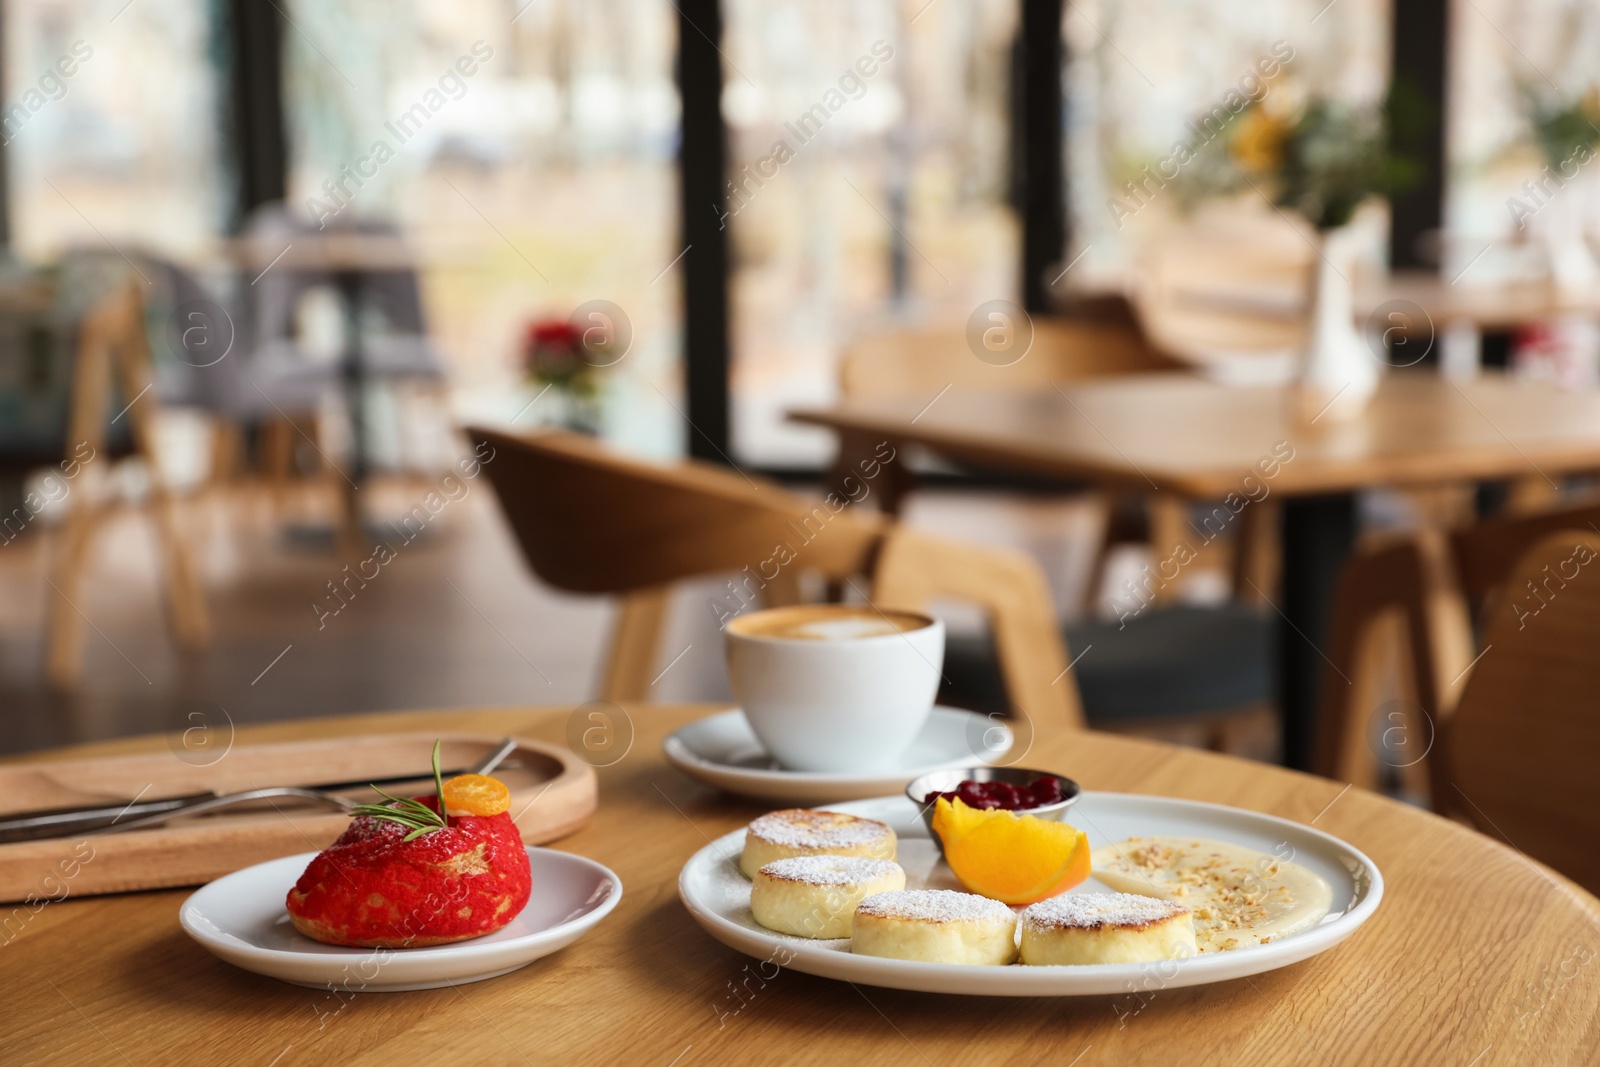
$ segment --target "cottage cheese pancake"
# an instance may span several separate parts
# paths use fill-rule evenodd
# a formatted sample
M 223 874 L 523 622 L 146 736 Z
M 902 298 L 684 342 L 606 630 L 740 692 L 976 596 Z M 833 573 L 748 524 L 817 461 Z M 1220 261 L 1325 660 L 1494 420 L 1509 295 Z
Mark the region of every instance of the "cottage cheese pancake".
M 1193 956 L 1197 950 L 1191 914 L 1184 906 L 1151 897 L 1122 893 L 1064 894 L 1030 906 L 1022 913 L 1020 950 L 1022 963 L 1034 965 L 1069 965 L 1144 962 Z
M 853 916 L 858 904 L 868 896 L 905 888 L 905 872 L 893 861 L 863 857 L 812 855 L 774 861 L 758 870 L 752 883 L 751 906 L 756 922 L 778 932 L 815 940 L 851 937 Z
M 1182 904 L 1192 912 L 1196 944 L 1201 953 L 1234 949 L 1266 943 L 1308 928 L 1328 915 L 1333 895 L 1328 883 L 1305 867 L 1234 844 L 1183 837 L 1132 838 L 1092 850 L 1093 877 L 1114 889 Z
M 739 864 L 740 870 L 752 880 L 760 868 L 776 860 L 811 855 L 856 856 L 892 860 L 896 857 L 896 835 L 886 823 L 847 814 L 805 809 L 788 809 L 770 813 L 756 819 L 747 827 L 744 847 Z
M 985 965 L 1004 965 L 1016 961 L 1016 914 L 1003 903 L 973 894 L 944 890 L 910 890 L 882 893 L 865 898 L 858 907 L 854 918 L 851 949 L 856 954 L 938 963 Z

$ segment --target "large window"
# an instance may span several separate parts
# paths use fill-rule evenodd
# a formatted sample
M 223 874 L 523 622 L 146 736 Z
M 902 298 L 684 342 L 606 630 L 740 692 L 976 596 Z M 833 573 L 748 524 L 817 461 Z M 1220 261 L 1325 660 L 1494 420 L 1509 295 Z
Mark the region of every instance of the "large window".
M 1589 0 L 1476 0 L 1454 4 L 1448 136 L 1449 182 L 1447 202 L 1448 274 L 1471 267 L 1471 280 L 1481 283 L 1519 275 L 1536 276 L 1549 268 L 1539 242 L 1526 239 L 1549 225 L 1593 227 L 1600 204 L 1595 176 L 1583 169 L 1575 182 L 1559 191 L 1567 213 L 1535 211 L 1530 219 L 1514 210 L 1540 208 L 1543 196 L 1530 196 L 1523 184 L 1538 177 L 1546 163 L 1532 136 L 1527 113 L 1532 100 L 1547 106 L 1575 102 L 1600 81 L 1593 57 L 1600 53 L 1600 10 Z
M 210 4 L 203 0 L 161 0 L 157 3 L 116 0 L 5 0 L 4 136 L 12 186 L 9 210 L 14 251 L 40 261 L 73 246 L 143 248 L 176 258 L 193 258 L 203 251 L 219 233 L 228 195 L 218 131 L 218 80 L 211 50 Z
M 673 7 L 665 0 L 302 0 L 287 4 L 286 53 L 291 207 L 311 217 L 330 210 L 397 221 L 423 261 L 423 295 L 432 333 L 448 357 L 461 415 L 490 419 L 514 417 L 534 393 L 517 387 L 519 345 L 531 320 L 566 316 L 585 301 L 604 299 L 621 307 L 633 325 L 633 347 L 606 379 L 606 434 L 624 445 L 658 453 L 680 450 L 679 287 L 671 265 L 679 254 L 674 154 L 679 103 L 672 75 L 676 38 Z M 523 423 L 537 420 L 546 409 L 536 407 Z M 343 179 L 349 166 L 361 180 Z
M 731 326 L 734 363 L 731 379 L 734 456 L 741 462 L 786 466 L 821 464 L 832 454 L 831 435 L 785 423 L 784 409 L 832 398 L 839 348 L 862 334 L 910 325 L 959 324 L 985 299 L 1016 296 L 1018 241 L 1014 216 L 1005 203 L 1008 168 L 1007 102 L 1010 55 L 1017 17 L 1015 0 L 921 4 L 882 0 L 725 0 L 724 116 L 730 131 Z

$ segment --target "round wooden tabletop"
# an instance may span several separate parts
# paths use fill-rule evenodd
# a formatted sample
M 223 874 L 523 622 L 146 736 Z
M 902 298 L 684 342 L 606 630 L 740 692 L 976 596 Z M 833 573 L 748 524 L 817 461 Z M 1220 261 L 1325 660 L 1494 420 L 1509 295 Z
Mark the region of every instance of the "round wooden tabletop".
M 619 873 L 626 890 L 616 913 L 574 945 L 511 975 L 461 987 L 398 994 L 310 991 L 237 970 L 208 954 L 180 931 L 176 915 L 187 890 L 63 900 L 11 915 L 0 952 L 4 1060 L 32 1064 L 446 1064 L 620 1063 L 685 1067 L 711 1063 L 892 1064 L 1406 1064 L 1556 1064 L 1600 1062 L 1600 902 L 1508 846 L 1436 817 L 1339 783 L 1235 759 L 1098 733 L 1037 738 L 1025 762 L 1071 774 L 1088 788 L 1152 793 L 1225 803 L 1294 819 L 1344 838 L 1371 856 L 1384 872 L 1387 892 L 1376 916 L 1345 943 L 1311 960 L 1252 978 L 1193 988 L 1062 999 L 967 998 L 860 987 L 787 971 L 763 978 L 751 961 L 702 934 L 676 897 L 678 870 L 694 851 L 763 810 L 683 779 L 659 755 L 665 734 L 713 709 L 651 706 L 616 710 L 595 820 L 555 846 L 603 862 Z M 565 709 L 400 713 L 240 728 L 235 743 L 421 730 L 494 732 L 579 742 L 592 721 Z M 144 738 L 80 747 L 78 755 L 160 751 L 163 738 Z

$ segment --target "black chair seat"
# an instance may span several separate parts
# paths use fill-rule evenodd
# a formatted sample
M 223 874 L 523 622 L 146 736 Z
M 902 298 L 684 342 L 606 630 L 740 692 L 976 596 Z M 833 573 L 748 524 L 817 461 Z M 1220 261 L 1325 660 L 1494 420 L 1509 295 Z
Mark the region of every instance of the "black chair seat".
M 1272 700 L 1275 693 L 1274 623 L 1271 615 L 1238 605 L 1204 606 L 1179 605 L 1149 610 L 1123 625 L 1116 620 L 1080 623 L 1062 628 L 1071 656 L 1079 657 L 1071 670 L 1079 689 L 1086 717 L 1092 725 L 1112 725 L 1221 712 Z M 1007 705 L 991 639 L 985 634 L 953 635 L 947 640 L 941 701 L 985 712 L 1005 712 Z

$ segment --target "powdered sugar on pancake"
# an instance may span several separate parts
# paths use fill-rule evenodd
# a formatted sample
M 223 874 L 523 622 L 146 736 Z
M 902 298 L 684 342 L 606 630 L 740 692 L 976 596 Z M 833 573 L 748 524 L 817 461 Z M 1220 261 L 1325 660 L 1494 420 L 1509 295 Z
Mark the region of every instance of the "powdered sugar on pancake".
M 804 809 L 788 809 L 761 816 L 748 825 L 747 833 L 760 839 L 783 847 L 806 850 L 848 849 L 869 846 L 884 840 L 893 832 L 885 823 L 845 814 Z
M 898 864 L 891 861 L 864 857 L 845 857 L 817 855 L 777 860 L 762 867 L 758 873 L 770 878 L 816 886 L 848 886 L 877 880 L 901 870 Z
M 882 893 L 867 897 L 858 905 L 857 914 L 882 918 L 941 923 L 952 922 L 1015 920 L 1015 914 L 1010 907 L 998 901 L 973 894 L 949 890 L 902 890 Z
M 1083 893 L 1057 896 L 1030 906 L 1022 914 L 1022 922 L 1038 929 L 1063 928 L 1093 929 L 1108 926 L 1139 928 L 1166 921 L 1187 913 L 1188 909 L 1171 902 L 1127 893 Z

